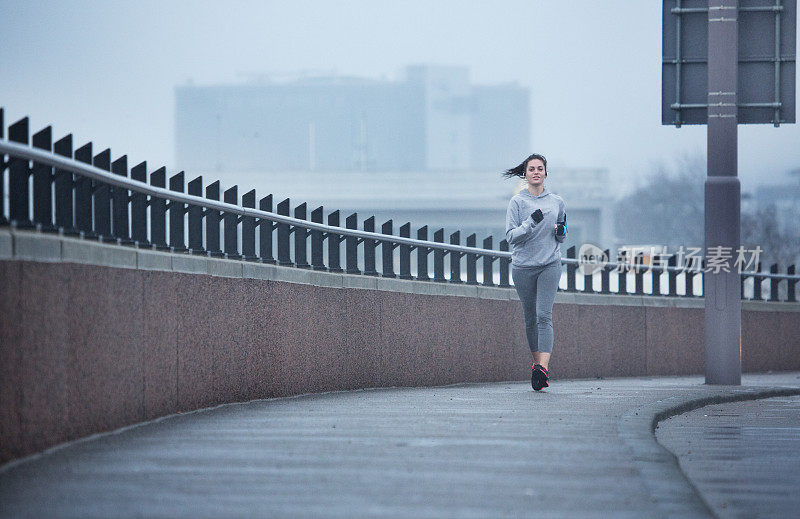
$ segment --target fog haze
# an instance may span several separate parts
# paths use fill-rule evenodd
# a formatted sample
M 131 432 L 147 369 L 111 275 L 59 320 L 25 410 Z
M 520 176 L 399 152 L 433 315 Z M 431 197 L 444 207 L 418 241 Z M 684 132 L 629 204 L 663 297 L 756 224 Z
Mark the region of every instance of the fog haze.
M 661 1 L 634 1 L 419 1 L 389 2 L 368 0 L 267 2 L 226 1 L 50 2 L 13 0 L 0 3 L 4 44 L 0 48 L 0 104 L 6 108 L 7 123 L 30 114 L 34 131 L 51 123 L 57 136 L 73 131 L 78 143 L 92 139 L 99 148 L 111 147 L 114 155 L 128 153 L 132 164 L 142 160 L 176 169 L 174 131 L 174 87 L 179 84 L 237 84 L 265 75 L 275 78 L 304 74 L 340 75 L 394 79 L 409 63 L 469 66 L 472 82 L 492 84 L 514 82 L 531 90 L 531 150 L 547 155 L 553 166 L 608 168 L 617 188 L 623 190 L 661 163 L 671 164 L 674 157 L 705 153 L 705 126 L 665 127 L 660 125 L 661 55 Z M 800 129 L 795 124 L 775 128 L 770 125 L 739 126 L 739 173 L 744 191 L 760 183 L 787 182 L 786 172 L 800 167 Z M 523 157 L 508 157 L 509 168 Z

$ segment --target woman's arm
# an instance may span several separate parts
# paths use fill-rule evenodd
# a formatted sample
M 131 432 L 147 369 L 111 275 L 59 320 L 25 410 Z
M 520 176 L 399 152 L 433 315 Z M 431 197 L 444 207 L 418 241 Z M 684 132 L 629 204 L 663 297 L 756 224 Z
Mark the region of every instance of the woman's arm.
M 521 215 L 518 207 L 513 198 L 509 204 L 506 217 L 506 238 L 509 244 L 516 244 L 525 241 L 529 235 L 533 221 L 529 215 Z

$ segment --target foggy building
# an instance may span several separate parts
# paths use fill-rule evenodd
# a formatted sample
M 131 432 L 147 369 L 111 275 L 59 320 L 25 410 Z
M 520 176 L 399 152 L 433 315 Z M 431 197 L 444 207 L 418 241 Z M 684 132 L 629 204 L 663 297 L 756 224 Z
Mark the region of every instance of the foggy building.
M 530 141 L 529 90 L 514 84 L 496 85 L 472 85 L 467 67 L 423 66 L 406 67 L 404 79 L 396 81 L 335 77 L 303 78 L 288 82 L 262 82 L 250 84 L 206 86 L 183 85 L 176 88 L 176 154 L 179 168 L 196 171 L 404 171 L 497 169 L 506 164 L 508 158 L 527 154 Z

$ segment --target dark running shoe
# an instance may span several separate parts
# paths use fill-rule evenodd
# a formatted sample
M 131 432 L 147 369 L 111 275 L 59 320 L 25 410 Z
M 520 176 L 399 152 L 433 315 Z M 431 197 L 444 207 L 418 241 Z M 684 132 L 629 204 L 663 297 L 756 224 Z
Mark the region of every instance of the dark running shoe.
M 535 364 L 532 369 L 531 383 L 533 390 L 539 391 L 545 387 L 549 387 L 549 372 L 542 366 L 538 364 Z

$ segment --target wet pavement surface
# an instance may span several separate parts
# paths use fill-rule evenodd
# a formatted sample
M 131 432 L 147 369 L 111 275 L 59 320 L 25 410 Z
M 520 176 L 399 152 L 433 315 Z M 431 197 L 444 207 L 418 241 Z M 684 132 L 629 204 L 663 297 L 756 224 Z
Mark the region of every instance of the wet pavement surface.
M 431 388 L 394 388 L 322 394 L 229 405 L 167 418 L 76 442 L 0 468 L 0 517 L 299 517 L 495 518 L 499 517 L 642 518 L 666 516 L 710 517 L 709 511 L 680 471 L 674 457 L 656 442 L 646 409 L 767 388 L 800 388 L 800 373 L 744 376 L 742 388 L 705 386 L 701 377 L 552 381 L 551 387 L 537 394 L 524 382 L 461 385 Z M 719 416 L 720 425 L 734 425 L 733 417 Z M 746 491 L 761 492 L 762 486 L 741 484 Z
M 715 514 L 723 518 L 779 518 L 800 517 L 800 397 L 794 396 L 718 404 L 708 406 L 673 417 L 660 423 L 656 431 L 657 440 L 678 457 L 681 469 L 694 484 Z

